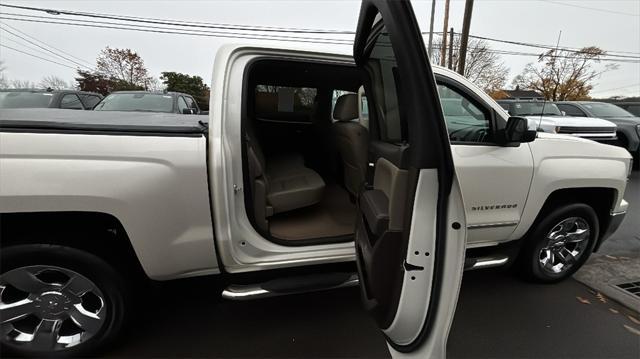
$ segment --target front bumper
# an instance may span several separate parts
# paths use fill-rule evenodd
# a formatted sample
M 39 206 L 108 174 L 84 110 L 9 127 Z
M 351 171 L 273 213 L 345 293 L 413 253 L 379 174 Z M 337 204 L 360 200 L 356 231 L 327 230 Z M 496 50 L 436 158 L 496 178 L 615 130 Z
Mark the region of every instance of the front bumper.
M 598 251 L 602 243 L 607 239 L 619 228 L 625 217 L 627 212 L 625 210 L 618 212 L 613 212 L 611 213 L 607 222 L 601 229 L 601 234 L 595 247 L 594 246 L 594 251 Z

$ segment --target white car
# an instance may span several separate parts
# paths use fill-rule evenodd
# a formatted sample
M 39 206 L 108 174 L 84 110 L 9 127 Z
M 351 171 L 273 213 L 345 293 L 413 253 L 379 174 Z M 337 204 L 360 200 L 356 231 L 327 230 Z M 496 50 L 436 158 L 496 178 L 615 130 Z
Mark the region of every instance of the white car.
M 88 355 L 115 339 L 131 311 L 131 286 L 141 280 L 167 280 L 224 273 L 229 283 L 222 297 L 241 300 L 360 284 L 365 305 L 388 340 L 392 355 L 443 358 L 463 270 L 504 264 L 512 259 L 527 278 L 545 282 L 559 281 L 574 272 L 620 224 L 629 204 L 623 199 L 632 160 L 626 150 L 575 137 L 529 131 L 526 118 L 508 117 L 498 104 L 459 74 L 429 65 L 419 29 L 409 2 L 364 0 L 352 57 L 291 48 L 231 44 L 220 49 L 215 58 L 208 125 L 197 117 L 168 114 L 53 110 L 0 110 L 0 313 L 3 329 L 0 345 L 22 356 Z M 261 281 L 248 285 L 234 284 L 239 273 L 261 272 Z
M 499 100 L 498 102 L 510 115 L 525 117 L 529 120 L 529 128 L 535 130 L 544 132 L 566 134 L 589 139 L 610 144 L 616 144 L 617 138 L 616 133 L 617 127 L 615 123 L 604 119 L 593 117 L 583 118 L 577 118 L 573 116 L 568 116 L 559 109 L 557 105 L 551 102 L 537 101 L 513 100 Z

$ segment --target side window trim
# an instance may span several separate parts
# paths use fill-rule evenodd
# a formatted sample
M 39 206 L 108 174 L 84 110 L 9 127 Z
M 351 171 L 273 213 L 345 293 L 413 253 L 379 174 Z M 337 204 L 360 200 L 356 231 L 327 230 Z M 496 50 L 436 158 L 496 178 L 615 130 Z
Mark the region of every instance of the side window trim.
M 486 105 L 483 100 L 473 93 L 469 92 L 464 85 L 452 79 L 446 77 L 439 74 L 435 74 L 436 82 L 439 85 L 443 85 L 452 89 L 468 100 L 481 110 L 489 120 L 489 129 L 492 136 L 493 137 L 497 131 L 505 127 L 499 125 L 498 116 L 494 110 Z M 451 145 L 463 145 L 486 146 L 492 146 L 503 147 L 497 143 L 493 139 L 490 141 L 483 142 L 465 141 L 451 141 Z

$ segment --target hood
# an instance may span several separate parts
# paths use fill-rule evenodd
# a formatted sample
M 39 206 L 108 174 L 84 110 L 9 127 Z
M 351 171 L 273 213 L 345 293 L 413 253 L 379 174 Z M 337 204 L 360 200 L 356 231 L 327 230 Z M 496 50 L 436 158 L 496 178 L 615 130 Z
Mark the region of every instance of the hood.
M 541 121 L 545 125 L 561 126 L 580 127 L 611 127 L 615 129 L 616 125 L 610 121 L 599 118 L 585 117 L 559 116 L 525 116 L 529 121 L 530 128 L 532 124 L 537 124 Z
M 530 143 L 532 149 L 535 153 L 543 149 L 548 152 L 547 156 L 556 157 L 595 158 L 604 158 L 628 160 L 631 156 L 625 148 L 596 142 L 588 139 L 568 135 L 540 132 L 538 132 L 535 140 Z

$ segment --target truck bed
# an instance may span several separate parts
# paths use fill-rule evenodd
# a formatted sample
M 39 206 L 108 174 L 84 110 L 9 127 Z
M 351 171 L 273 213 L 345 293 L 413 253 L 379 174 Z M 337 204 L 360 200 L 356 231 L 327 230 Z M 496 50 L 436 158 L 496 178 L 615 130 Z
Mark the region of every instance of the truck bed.
M 200 115 L 186 115 L 162 113 L 140 112 L 65 110 L 62 109 L 41 109 L 0 109 L 0 131 L 9 132 L 39 132 L 100 134 L 145 135 L 172 136 L 201 136 L 206 133 L 208 116 Z

